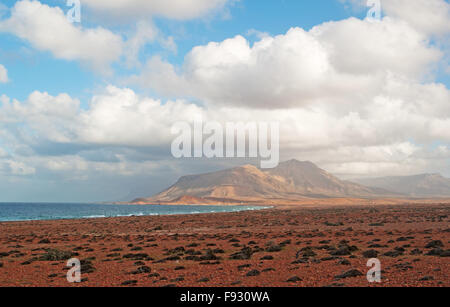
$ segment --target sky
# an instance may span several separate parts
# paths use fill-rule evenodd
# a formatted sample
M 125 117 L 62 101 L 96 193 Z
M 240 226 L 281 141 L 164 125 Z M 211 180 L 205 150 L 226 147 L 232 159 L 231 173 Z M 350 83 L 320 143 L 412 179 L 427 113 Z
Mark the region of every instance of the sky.
M 448 0 L 381 0 L 380 20 L 366 17 L 370 9 L 363 0 L 326 0 L 314 1 L 280 0 L 80 0 L 80 22 L 72 22 L 66 16 L 72 8 L 63 0 L 1 0 L 0 5 L 0 202 L 79 202 L 124 200 L 152 195 L 171 185 L 182 175 L 218 170 L 255 161 L 242 159 L 174 159 L 170 153 L 171 127 L 176 121 L 188 121 L 201 115 L 205 121 L 280 121 L 280 153 L 282 160 L 292 159 L 309 160 L 342 178 L 350 178 L 437 173 L 450 177 L 450 5 Z

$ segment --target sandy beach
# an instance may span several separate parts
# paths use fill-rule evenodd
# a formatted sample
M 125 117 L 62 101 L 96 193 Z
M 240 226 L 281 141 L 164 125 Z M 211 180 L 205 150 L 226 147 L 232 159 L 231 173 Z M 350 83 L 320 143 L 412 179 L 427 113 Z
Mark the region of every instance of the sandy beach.
M 246 212 L 169 216 L 135 217 L 53 221 L 0 222 L 0 286 L 238 286 L 293 286 L 450 286 L 450 263 L 449 258 L 450 228 L 449 223 L 450 203 L 434 204 L 420 204 L 331 206 L 330 205 L 286 206 L 265 210 Z M 71 284 L 66 281 L 66 260 L 73 257 L 80 259 L 82 264 L 82 283 Z M 379 258 L 382 266 L 382 283 L 369 283 L 365 275 L 369 269 L 366 265 L 369 258 Z

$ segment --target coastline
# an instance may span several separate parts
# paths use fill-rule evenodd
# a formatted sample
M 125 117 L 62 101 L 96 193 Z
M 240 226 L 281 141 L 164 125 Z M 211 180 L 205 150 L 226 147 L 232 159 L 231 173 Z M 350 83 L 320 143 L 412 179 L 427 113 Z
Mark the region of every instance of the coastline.
M 14 214 L 15 206 L 22 206 L 19 211 L 17 219 L 10 217 L 6 219 L 0 215 L 0 223 L 15 222 L 50 221 L 74 220 L 130 217 L 153 216 L 182 215 L 207 214 L 261 210 L 273 208 L 271 206 L 241 205 L 226 206 L 214 205 L 197 205 L 193 204 L 179 205 L 156 205 L 152 204 L 146 205 L 134 205 L 129 207 L 125 206 L 110 204 L 86 203 L 82 204 L 72 203 L 0 203 L 0 209 L 6 209 L 1 207 L 2 205 L 11 206 L 8 208 Z M 58 216 L 58 213 L 54 214 L 49 213 L 52 209 L 60 210 L 63 208 L 67 211 L 74 212 L 72 216 Z M 24 211 L 32 211 L 33 209 L 37 213 L 32 213 L 24 218 Z M 84 206 L 84 211 L 75 212 L 79 206 Z M 45 209 L 49 216 L 45 217 L 43 212 Z M 86 206 L 87 206 L 94 211 L 86 211 Z M 39 206 L 54 206 L 50 208 L 43 208 Z M 69 209 L 67 206 L 73 206 Z M 119 209 L 121 212 L 116 211 Z
M 318 206 L 313 204 L 299 207 L 283 206 L 263 210 L 205 214 L 128 217 L 0 223 L 0 286 L 169 286 L 295 286 L 450 286 L 450 269 L 447 258 L 425 255 L 432 250 L 425 247 L 430 241 L 440 240 L 445 245 L 442 249 L 449 249 L 450 232 L 449 228 L 450 202 L 445 204 L 353 205 Z M 49 250 L 56 250 L 89 263 L 88 270 L 82 271 L 83 282 L 79 284 L 69 284 L 66 279 L 66 259 L 44 259 Z M 367 259 L 363 256 L 364 252 L 371 249 L 376 250 L 383 265 L 384 274 L 383 283 L 375 285 L 369 284 L 365 277 Z M 323 246 L 336 247 L 343 243 L 358 248 L 347 255 L 334 256 Z M 364 276 L 336 279 L 338 275 L 351 269 L 359 270 Z M 404 250 L 395 257 L 384 256 L 396 248 Z M 287 282 L 293 276 L 298 276 L 297 282 Z M 302 251 L 311 250 L 309 256 L 302 256 Z M 369 248 L 375 244 L 380 244 L 378 248 Z M 422 254 L 413 254 L 417 248 Z M 244 254 L 248 248 L 251 252 Z

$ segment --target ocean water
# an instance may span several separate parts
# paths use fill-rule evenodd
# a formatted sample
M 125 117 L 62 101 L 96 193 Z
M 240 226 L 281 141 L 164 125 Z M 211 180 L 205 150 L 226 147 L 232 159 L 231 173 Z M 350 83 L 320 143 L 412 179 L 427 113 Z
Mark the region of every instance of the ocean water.
M 136 216 L 167 215 L 190 214 L 208 213 L 231 212 L 246 211 L 264 209 L 264 207 L 248 206 L 201 206 L 191 205 L 173 206 L 151 205 L 115 205 L 103 204 L 61 203 L 0 203 L 0 222 L 11 221 L 53 220 L 68 219 L 94 218 L 113 217 Z

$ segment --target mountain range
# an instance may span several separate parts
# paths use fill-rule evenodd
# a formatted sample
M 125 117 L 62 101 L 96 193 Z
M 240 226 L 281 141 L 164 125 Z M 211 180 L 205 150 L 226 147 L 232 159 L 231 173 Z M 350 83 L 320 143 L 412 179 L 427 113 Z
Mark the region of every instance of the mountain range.
M 446 178 L 439 174 L 419 174 L 421 175 L 407 176 L 385 177 L 377 178 L 359 179 L 353 180 L 362 185 L 392 190 L 407 196 L 412 197 L 436 198 L 437 197 L 450 197 L 450 179 Z
M 205 174 L 193 175 L 181 177 L 175 184 L 164 191 L 150 198 L 135 199 L 132 203 L 169 203 L 192 204 L 236 203 L 270 201 L 279 202 L 284 200 L 291 201 L 309 199 L 340 198 L 398 198 L 421 197 L 433 198 L 442 197 L 450 197 L 450 180 L 437 174 L 397 177 L 389 177 L 370 179 L 359 179 L 354 182 L 342 180 L 322 169 L 310 162 L 303 162 L 295 160 L 291 160 L 286 162 L 280 163 L 278 167 L 271 169 L 260 169 L 252 165 L 248 165 Z

